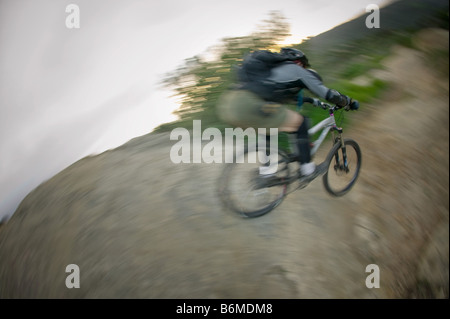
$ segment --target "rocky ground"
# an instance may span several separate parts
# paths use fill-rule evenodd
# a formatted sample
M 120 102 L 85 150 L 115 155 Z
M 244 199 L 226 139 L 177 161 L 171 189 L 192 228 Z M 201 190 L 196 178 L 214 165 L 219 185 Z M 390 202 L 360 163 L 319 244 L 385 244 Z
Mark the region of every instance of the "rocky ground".
M 392 87 L 386 94 L 357 112 L 348 113 L 352 124 L 345 128 L 345 134 L 359 142 L 364 156 L 360 179 L 350 193 L 340 198 L 331 197 L 325 191 L 319 178 L 305 189 L 289 195 L 282 204 L 269 214 L 257 219 L 243 219 L 224 208 L 217 196 L 217 183 L 223 164 L 173 164 L 168 156 L 173 143 L 167 134 L 151 134 L 137 138 L 118 148 L 99 155 L 82 159 L 41 185 L 27 196 L 11 219 L 0 230 L 0 298 L 448 298 L 449 225 L 448 174 L 449 127 L 448 76 L 442 76 L 428 65 L 426 52 L 400 47 L 385 62 L 386 69 L 370 75 L 390 81 Z M 77 264 L 80 270 L 80 289 L 68 289 L 65 284 L 68 264 Z M 366 287 L 366 266 L 376 264 L 380 272 L 380 288 Z M 417 40 L 425 41 L 436 35 L 435 46 L 448 44 L 448 32 L 430 31 Z

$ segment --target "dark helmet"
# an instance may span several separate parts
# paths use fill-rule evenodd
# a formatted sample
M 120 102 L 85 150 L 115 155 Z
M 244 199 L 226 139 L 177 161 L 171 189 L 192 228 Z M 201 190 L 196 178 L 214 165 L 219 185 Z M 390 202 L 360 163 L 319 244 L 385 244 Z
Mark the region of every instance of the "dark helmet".
M 310 67 L 309 61 L 303 52 L 297 49 L 291 48 L 282 48 L 280 52 L 283 55 L 287 56 L 289 60 L 294 61 L 300 61 L 306 67 Z

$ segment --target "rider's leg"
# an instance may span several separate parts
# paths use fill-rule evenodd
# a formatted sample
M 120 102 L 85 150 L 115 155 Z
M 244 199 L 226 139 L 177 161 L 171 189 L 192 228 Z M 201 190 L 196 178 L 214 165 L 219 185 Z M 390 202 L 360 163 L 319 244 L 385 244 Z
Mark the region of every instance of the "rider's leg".
M 297 135 L 298 143 L 299 154 L 300 170 L 302 175 L 309 175 L 313 173 L 316 167 L 314 162 L 311 162 L 310 145 L 310 141 L 308 131 L 308 122 L 305 117 L 302 122 L 297 131 Z
M 292 132 L 290 133 L 296 132 L 302 123 L 303 121 L 303 117 L 298 113 L 291 110 L 287 110 L 286 119 L 284 123 L 279 127 L 279 131 L 288 132 Z
M 286 109 L 286 119 L 282 125 L 278 129 L 279 131 L 296 133 L 303 120 L 303 118 L 299 113 Z M 273 175 L 273 170 L 269 165 L 274 164 L 269 161 L 265 164 L 265 168 L 260 168 L 260 175 L 264 177 L 269 177 Z M 269 146 L 270 144 L 270 136 L 266 134 L 266 145 Z M 269 149 L 267 149 L 266 157 L 269 157 Z
M 303 116 L 296 112 L 288 110 L 287 119 L 285 123 L 279 128 L 281 131 L 290 132 L 296 132 L 298 143 L 300 167 L 300 171 L 302 175 L 310 175 L 314 172 L 316 167 L 314 162 L 311 162 L 310 147 L 310 143 L 308 131 L 308 127 L 307 122 Z

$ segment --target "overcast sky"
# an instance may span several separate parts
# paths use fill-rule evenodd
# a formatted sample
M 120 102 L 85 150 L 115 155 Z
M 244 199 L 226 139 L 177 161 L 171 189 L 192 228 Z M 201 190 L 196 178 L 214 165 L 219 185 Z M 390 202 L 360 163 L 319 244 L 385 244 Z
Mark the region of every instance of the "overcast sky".
M 166 92 L 157 87 L 157 83 L 166 72 L 174 70 L 185 59 L 201 53 L 224 37 L 249 35 L 271 10 L 281 11 L 291 24 L 292 42 L 297 43 L 304 37 L 319 34 L 360 14 L 367 14 L 365 8 L 370 4 L 383 5 L 387 1 L 379 0 L 186 0 L 0 0 L 0 217 L 11 215 L 24 196 L 43 181 L 85 156 L 119 146 L 132 138 L 148 133 L 159 124 L 176 119 L 171 114 L 176 105 Z M 78 5 L 80 12 L 80 29 L 66 28 L 66 7 L 72 3 Z

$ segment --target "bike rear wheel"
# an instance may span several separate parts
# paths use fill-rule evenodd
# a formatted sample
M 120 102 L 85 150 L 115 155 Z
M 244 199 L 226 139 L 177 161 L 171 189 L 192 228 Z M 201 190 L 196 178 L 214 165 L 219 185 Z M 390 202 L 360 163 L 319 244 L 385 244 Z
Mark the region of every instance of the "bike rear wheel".
M 361 166 L 361 160 L 362 160 L 360 147 L 354 140 L 348 139 L 345 139 L 343 148 L 340 141 L 334 145 L 327 158 L 329 162 L 327 171 L 323 177 L 323 181 L 326 191 L 334 196 L 342 196 L 349 192 L 355 183 L 359 175 Z
M 257 148 L 255 149 L 246 149 L 242 154 L 238 155 L 233 163 L 227 164 L 219 181 L 219 189 L 222 201 L 232 210 L 245 217 L 253 218 L 267 214 L 282 202 L 287 192 L 289 177 L 289 165 L 287 156 L 280 150 L 268 153 L 266 148 Z M 267 160 L 267 154 L 271 154 L 270 158 L 271 168 L 274 168 L 273 174 L 268 177 L 262 175 L 260 171 L 261 167 L 270 166 L 261 162 Z

